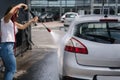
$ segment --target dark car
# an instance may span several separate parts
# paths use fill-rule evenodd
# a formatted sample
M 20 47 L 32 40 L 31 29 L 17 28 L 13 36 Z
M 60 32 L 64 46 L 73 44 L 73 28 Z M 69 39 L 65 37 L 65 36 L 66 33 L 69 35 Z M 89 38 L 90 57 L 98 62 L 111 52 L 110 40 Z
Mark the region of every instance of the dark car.
M 39 22 L 46 22 L 47 13 L 42 13 L 39 17 Z
M 52 13 L 47 13 L 46 20 L 47 21 L 53 21 L 54 20 L 53 16 L 55 15 Z
M 53 14 L 53 19 L 55 20 L 59 20 L 60 17 L 59 12 L 53 12 L 54 16 Z

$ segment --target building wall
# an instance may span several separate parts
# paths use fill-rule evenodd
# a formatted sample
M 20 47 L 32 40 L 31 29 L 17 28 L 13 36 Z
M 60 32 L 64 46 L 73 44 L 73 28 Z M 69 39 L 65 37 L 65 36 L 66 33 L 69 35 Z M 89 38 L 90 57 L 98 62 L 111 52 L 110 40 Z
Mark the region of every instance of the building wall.
M 46 12 L 48 9 L 48 12 L 50 8 L 53 8 L 60 9 L 58 10 L 62 12 L 60 13 L 64 13 L 68 11 L 75 11 L 77 12 L 79 10 L 85 10 L 85 11 L 88 15 L 89 13 L 94 14 L 104 14 L 102 13 L 107 14 L 116 14 L 120 12 L 119 9 L 120 11 L 120 0 L 60 0 L 55 1 L 41 0 L 32 0 L 31 3 L 32 8 L 37 9 L 37 8 L 42 9 L 40 8 L 45 8 Z M 104 1 L 104 3 L 102 2 Z M 103 6 L 104 5 L 104 8 Z
M 10 5 L 14 5 L 20 3 L 26 3 L 28 1 L 24 0 L 1 0 L 0 3 L 0 18 L 3 16 L 6 10 Z
M 30 28 L 31 30 L 30 26 L 28 29 L 21 31 L 19 29 L 19 31 L 16 36 L 16 41 L 17 39 L 16 44 L 17 50 L 16 54 L 23 53 L 21 52 L 25 50 L 28 49 L 29 46 L 28 41 L 28 37 L 29 35 L 29 40 L 31 40 L 31 32 Z M 4 15 L 4 14 L 9 6 L 14 5 L 21 3 L 23 3 L 28 4 L 29 2 L 29 0 L 1 0 L 0 5 L 0 20 Z M 29 17 L 28 13 L 23 14 L 25 13 L 21 11 L 20 10 L 19 17 L 18 21 L 21 23 L 23 23 L 23 21 L 27 21 L 29 18 Z M 24 33 L 27 31 L 28 34 Z
M 60 13 L 63 14 L 66 12 L 71 12 L 69 11 L 77 12 L 82 9 L 83 10 L 85 10 L 87 14 L 88 13 L 90 12 L 90 0 L 59 0 L 55 1 L 41 0 L 32 0 L 31 2 L 31 6 L 34 11 L 40 11 L 41 12 L 43 8 L 45 11 L 52 11 L 54 7 L 54 11 L 55 9 L 54 13 L 55 11 Z
M 110 14 L 114 15 L 118 13 L 119 13 L 120 1 L 120 0 L 92 0 L 92 4 L 94 5 L 91 5 L 92 7 L 93 12 L 91 13 L 102 14 Z M 103 1 L 104 1 L 104 2 L 103 3 Z

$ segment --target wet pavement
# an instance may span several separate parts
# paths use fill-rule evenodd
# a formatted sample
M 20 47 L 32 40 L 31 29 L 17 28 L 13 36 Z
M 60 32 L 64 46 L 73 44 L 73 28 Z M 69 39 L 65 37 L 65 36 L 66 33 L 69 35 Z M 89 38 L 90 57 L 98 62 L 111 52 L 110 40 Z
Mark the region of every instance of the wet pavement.
M 27 71 L 22 75 L 17 78 L 17 80 L 59 80 L 58 75 L 57 62 L 57 58 L 56 49 L 48 48 L 43 48 L 41 49 L 40 48 L 32 50 L 32 54 L 33 52 L 34 54 L 33 58 L 34 56 L 34 61 L 29 61 L 29 62 L 33 62 L 31 66 L 30 64 L 32 63 L 29 64 L 29 67 Z M 44 50 L 44 54 L 43 52 Z
M 32 39 L 35 45 L 32 48 L 32 50 L 26 52 L 23 57 L 27 57 L 23 59 L 19 62 L 18 60 L 19 65 L 21 65 L 21 67 L 17 69 L 20 70 L 16 75 L 16 79 L 19 80 L 59 80 L 58 74 L 57 63 L 58 65 L 57 60 L 57 45 L 55 44 L 51 34 L 48 32 L 47 31 L 41 23 L 38 23 L 38 25 L 33 27 L 32 28 Z M 45 25 L 53 31 L 58 34 L 65 34 L 59 30 L 59 27 L 63 25 L 62 24 L 58 22 L 47 22 L 49 23 L 44 23 Z M 26 59 L 28 60 L 23 60 Z M 20 72 L 22 73 L 19 73 Z
M 24 55 L 19 55 L 17 58 L 17 70 L 18 70 L 16 74 L 15 75 L 15 80 L 59 80 L 58 75 L 57 62 L 58 64 L 57 59 L 57 48 L 58 46 L 56 45 L 52 36 L 44 27 L 41 23 L 38 23 L 38 25 L 33 27 L 32 28 L 32 40 L 34 44 L 32 47 L 32 50 L 27 50 L 27 51 L 22 54 Z M 65 33 L 59 29 L 61 28 L 59 27 L 63 26 L 63 24 L 57 21 L 53 22 L 50 22 L 44 23 L 45 25 L 57 34 L 60 34 L 61 38 Z M 4 80 L 2 79 L 3 77 L 3 73 L 0 73 L 1 77 L 0 75 L 0 80 Z
M 32 40 L 35 45 L 32 46 L 32 50 L 28 50 L 27 52 L 23 53 L 23 54 L 22 58 L 21 55 L 17 57 L 18 70 L 16 74 L 15 75 L 15 80 L 59 80 L 58 74 L 57 63 L 58 65 L 57 58 L 57 47 L 58 47 L 55 43 L 52 35 L 40 24 L 42 23 L 38 23 L 38 25 L 33 27 L 32 28 Z M 61 38 L 65 33 L 64 32 L 60 30 L 60 28 L 62 25 L 61 23 L 57 22 L 47 22 L 49 23 L 44 23 L 45 25 L 57 34 L 60 34 Z

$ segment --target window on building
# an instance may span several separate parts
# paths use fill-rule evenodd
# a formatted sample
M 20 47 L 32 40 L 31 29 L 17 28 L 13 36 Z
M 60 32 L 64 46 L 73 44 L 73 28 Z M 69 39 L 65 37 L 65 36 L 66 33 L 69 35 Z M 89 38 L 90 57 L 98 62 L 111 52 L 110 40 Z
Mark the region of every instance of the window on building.
M 59 1 L 57 0 L 46 0 L 49 1 Z
M 108 12 L 112 15 L 116 14 L 115 13 L 115 7 L 110 7 L 110 12 Z
M 100 9 L 94 9 L 94 14 L 100 14 Z
M 94 0 L 94 3 L 103 3 L 103 2 L 104 1 L 104 3 L 108 3 L 107 2 L 107 0 L 99 0 Z
M 118 0 L 118 3 L 120 3 L 120 0 Z
M 115 0 L 108 0 L 108 3 L 115 3 L 117 1 Z

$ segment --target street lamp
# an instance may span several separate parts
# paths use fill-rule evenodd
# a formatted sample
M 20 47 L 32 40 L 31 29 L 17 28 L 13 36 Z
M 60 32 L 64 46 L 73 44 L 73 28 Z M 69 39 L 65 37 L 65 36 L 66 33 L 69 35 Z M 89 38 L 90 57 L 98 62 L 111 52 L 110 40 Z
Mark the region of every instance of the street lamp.
M 115 0 L 116 7 L 115 9 L 115 13 L 117 16 L 118 12 L 118 0 Z
M 104 14 L 104 0 L 102 0 L 102 14 Z
M 65 0 L 65 13 L 67 10 L 67 0 Z
M 62 15 L 62 0 L 60 0 L 60 12 L 59 19 Z

